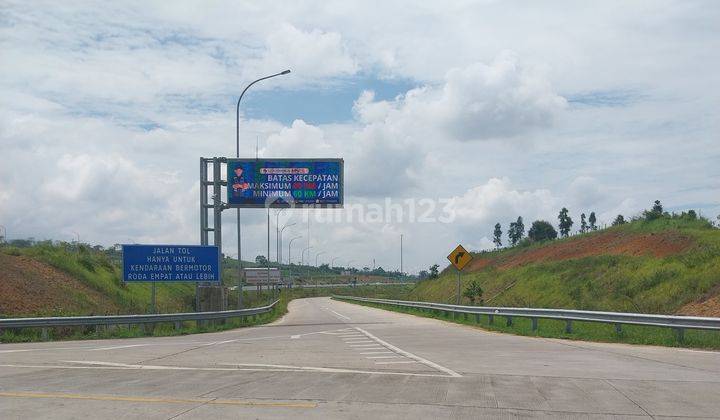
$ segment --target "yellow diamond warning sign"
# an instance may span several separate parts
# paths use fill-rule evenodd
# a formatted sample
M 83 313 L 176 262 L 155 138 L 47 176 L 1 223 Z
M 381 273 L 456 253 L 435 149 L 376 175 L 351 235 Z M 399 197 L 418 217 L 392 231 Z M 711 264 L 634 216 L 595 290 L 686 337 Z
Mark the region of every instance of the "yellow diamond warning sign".
M 455 266 L 458 270 L 462 270 L 472 259 L 471 255 L 462 245 L 458 245 L 447 257 L 451 264 Z

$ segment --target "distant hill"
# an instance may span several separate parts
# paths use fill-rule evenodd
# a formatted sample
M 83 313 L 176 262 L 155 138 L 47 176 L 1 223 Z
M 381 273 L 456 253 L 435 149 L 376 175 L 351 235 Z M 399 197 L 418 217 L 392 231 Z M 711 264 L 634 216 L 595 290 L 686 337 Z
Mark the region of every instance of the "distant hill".
M 547 307 L 656 313 L 674 313 L 709 316 L 720 316 L 720 231 L 704 219 L 666 216 L 652 221 L 638 220 L 620 226 L 541 243 L 531 243 L 490 252 L 473 253 L 474 259 L 462 274 L 463 291 L 472 280 L 476 280 L 483 289 L 484 304 L 492 306 Z M 442 271 L 438 279 L 421 281 L 411 293 L 411 299 L 447 302 L 455 302 L 456 280 L 455 269 L 449 267 Z

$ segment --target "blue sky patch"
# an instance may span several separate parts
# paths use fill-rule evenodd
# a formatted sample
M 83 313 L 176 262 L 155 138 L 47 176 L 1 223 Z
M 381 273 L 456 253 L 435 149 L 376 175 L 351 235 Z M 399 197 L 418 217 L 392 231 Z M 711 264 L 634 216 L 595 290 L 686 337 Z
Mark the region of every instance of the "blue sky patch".
M 594 107 L 621 107 L 628 106 L 647 98 L 648 96 L 636 90 L 628 89 L 630 90 L 602 90 L 583 92 L 567 95 L 568 102 L 572 105 Z
M 352 120 L 353 116 L 352 110 L 353 104 L 364 90 L 374 90 L 376 100 L 389 100 L 417 86 L 419 83 L 406 79 L 384 80 L 372 77 L 362 77 L 343 81 L 335 85 L 325 88 L 312 87 L 295 90 L 274 90 L 248 91 L 243 99 L 241 110 L 245 116 L 254 119 L 275 119 L 288 126 L 296 119 L 301 119 L 312 125 L 346 122 Z

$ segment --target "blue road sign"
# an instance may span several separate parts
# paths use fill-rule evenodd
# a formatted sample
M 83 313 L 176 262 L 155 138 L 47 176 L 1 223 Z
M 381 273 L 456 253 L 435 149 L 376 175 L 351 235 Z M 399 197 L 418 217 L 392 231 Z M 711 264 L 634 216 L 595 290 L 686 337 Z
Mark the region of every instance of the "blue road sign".
M 227 165 L 228 195 L 227 203 L 229 207 L 250 208 L 269 207 L 343 207 L 343 159 L 228 159 Z
M 128 282 L 220 282 L 220 262 L 218 246 L 176 245 L 123 245 L 123 281 Z

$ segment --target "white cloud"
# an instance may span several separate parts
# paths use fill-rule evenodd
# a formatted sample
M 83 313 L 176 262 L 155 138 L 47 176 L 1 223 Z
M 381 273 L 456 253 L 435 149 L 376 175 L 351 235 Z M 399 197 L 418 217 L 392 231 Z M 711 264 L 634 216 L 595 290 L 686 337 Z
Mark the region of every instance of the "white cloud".
M 290 24 L 285 24 L 269 35 L 267 39 L 267 49 L 263 55 L 259 74 L 274 73 L 288 68 L 306 78 L 319 78 L 336 76 L 351 75 L 358 71 L 358 66 L 347 50 L 339 33 L 335 32 L 327 32 L 317 29 L 303 31 Z
M 474 63 L 462 68 L 450 69 L 441 87 L 425 86 L 410 91 L 405 95 L 392 101 L 373 101 L 372 93 L 364 93 L 355 103 L 354 110 L 363 122 L 399 125 L 408 132 L 418 133 L 424 131 L 449 133 L 453 138 L 466 141 L 513 137 L 526 133 L 536 128 L 545 128 L 552 125 L 557 114 L 566 108 L 567 102 L 552 89 L 549 82 L 538 73 L 521 65 L 514 53 L 504 51 L 490 64 Z
M 481 225 L 485 229 L 499 221 L 507 222 L 514 221 L 518 216 L 522 216 L 526 220 L 533 220 L 539 218 L 551 218 L 557 209 L 558 199 L 547 189 L 527 190 L 520 190 L 513 187 L 511 181 L 507 178 L 491 178 L 484 184 L 473 187 L 464 192 L 464 194 L 453 198 L 453 209 L 459 224 L 466 225 Z
M 586 176 L 579 176 L 571 182 L 568 188 L 568 194 L 573 203 L 568 205 L 571 205 L 586 209 L 601 203 L 604 198 L 606 198 L 606 192 L 604 186 L 600 185 L 598 180 L 592 177 Z

